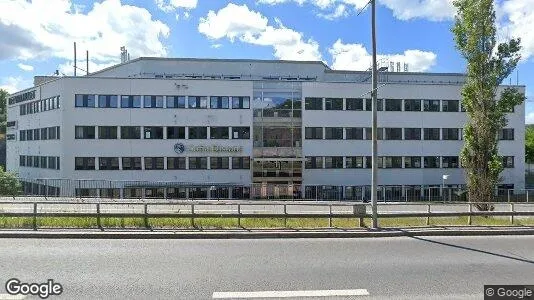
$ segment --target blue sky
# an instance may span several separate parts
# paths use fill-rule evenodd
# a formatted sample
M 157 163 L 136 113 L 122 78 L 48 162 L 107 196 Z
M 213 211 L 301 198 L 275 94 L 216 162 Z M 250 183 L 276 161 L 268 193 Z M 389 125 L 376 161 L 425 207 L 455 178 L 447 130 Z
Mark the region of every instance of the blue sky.
M 370 16 L 368 8 L 357 17 L 367 0 L 139 0 L 106 0 L 98 1 L 76 0 L 0 0 L 0 87 L 13 91 L 31 86 L 33 75 L 51 75 L 56 69 L 66 75 L 72 74 L 72 42 L 77 41 L 81 67 L 85 69 L 85 49 L 90 51 L 92 71 L 120 62 L 120 46 L 125 45 L 133 58 L 141 56 L 235 58 L 321 60 L 334 69 L 366 70 L 370 63 Z M 410 71 L 446 72 L 464 72 L 465 62 L 455 49 L 451 31 L 454 12 L 451 0 L 378 0 L 378 46 L 381 63 L 396 62 L 407 63 Z M 527 86 L 527 97 L 534 102 L 534 94 L 529 91 L 534 85 L 534 33 L 531 27 L 534 22 L 534 0 L 497 0 L 496 5 L 500 38 L 521 37 L 523 41 L 523 60 L 518 68 L 519 83 Z M 527 123 L 534 123 L 534 105 L 527 104 Z

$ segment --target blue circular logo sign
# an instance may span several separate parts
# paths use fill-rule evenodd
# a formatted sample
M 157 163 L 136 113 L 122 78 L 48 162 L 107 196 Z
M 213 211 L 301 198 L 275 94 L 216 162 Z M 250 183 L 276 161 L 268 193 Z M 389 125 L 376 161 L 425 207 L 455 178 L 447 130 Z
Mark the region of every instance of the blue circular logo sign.
M 185 150 L 185 145 L 181 143 L 176 143 L 174 146 L 174 151 L 178 154 L 182 154 Z

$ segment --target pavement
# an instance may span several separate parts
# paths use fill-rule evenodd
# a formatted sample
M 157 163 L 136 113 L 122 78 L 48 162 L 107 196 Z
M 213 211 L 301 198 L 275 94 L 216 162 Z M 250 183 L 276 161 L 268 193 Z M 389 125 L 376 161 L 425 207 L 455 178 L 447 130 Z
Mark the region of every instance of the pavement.
M 62 285 L 64 293 L 47 299 L 225 299 L 234 298 L 249 299 L 255 296 L 276 296 L 303 299 L 325 299 L 325 297 L 312 298 L 313 295 L 332 296 L 326 299 L 483 299 L 484 285 L 495 284 L 534 284 L 534 236 L 481 236 L 475 237 L 407 237 L 364 239 L 287 239 L 205 240 L 95 239 L 0 239 L 0 298 L 2 297 L 4 281 L 14 277 L 24 282 L 45 282 L 49 278 Z

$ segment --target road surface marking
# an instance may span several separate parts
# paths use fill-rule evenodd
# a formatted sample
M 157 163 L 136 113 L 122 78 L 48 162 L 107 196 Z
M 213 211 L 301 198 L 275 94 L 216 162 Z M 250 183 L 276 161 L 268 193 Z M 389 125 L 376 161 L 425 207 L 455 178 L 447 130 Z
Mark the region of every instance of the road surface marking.
M 13 300 L 24 299 L 27 297 L 24 295 L 16 295 L 4 294 L 0 294 L 0 300 Z
M 369 292 L 365 289 L 354 289 L 352 290 L 319 290 L 297 291 L 270 291 L 248 292 L 214 292 L 212 297 L 215 299 L 235 299 L 268 298 L 281 298 L 304 297 L 324 297 L 347 296 L 368 296 Z

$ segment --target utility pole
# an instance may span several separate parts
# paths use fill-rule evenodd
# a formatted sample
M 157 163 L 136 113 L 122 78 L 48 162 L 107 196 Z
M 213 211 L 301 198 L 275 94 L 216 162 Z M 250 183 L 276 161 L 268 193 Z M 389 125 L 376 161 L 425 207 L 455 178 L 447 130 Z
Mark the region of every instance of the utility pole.
M 377 77 L 377 72 L 376 27 L 376 0 L 371 0 L 372 32 L 372 90 L 371 94 L 372 100 L 372 177 L 371 194 L 372 216 L 372 228 L 378 228 L 377 198 L 377 169 L 378 165 L 377 148 Z

